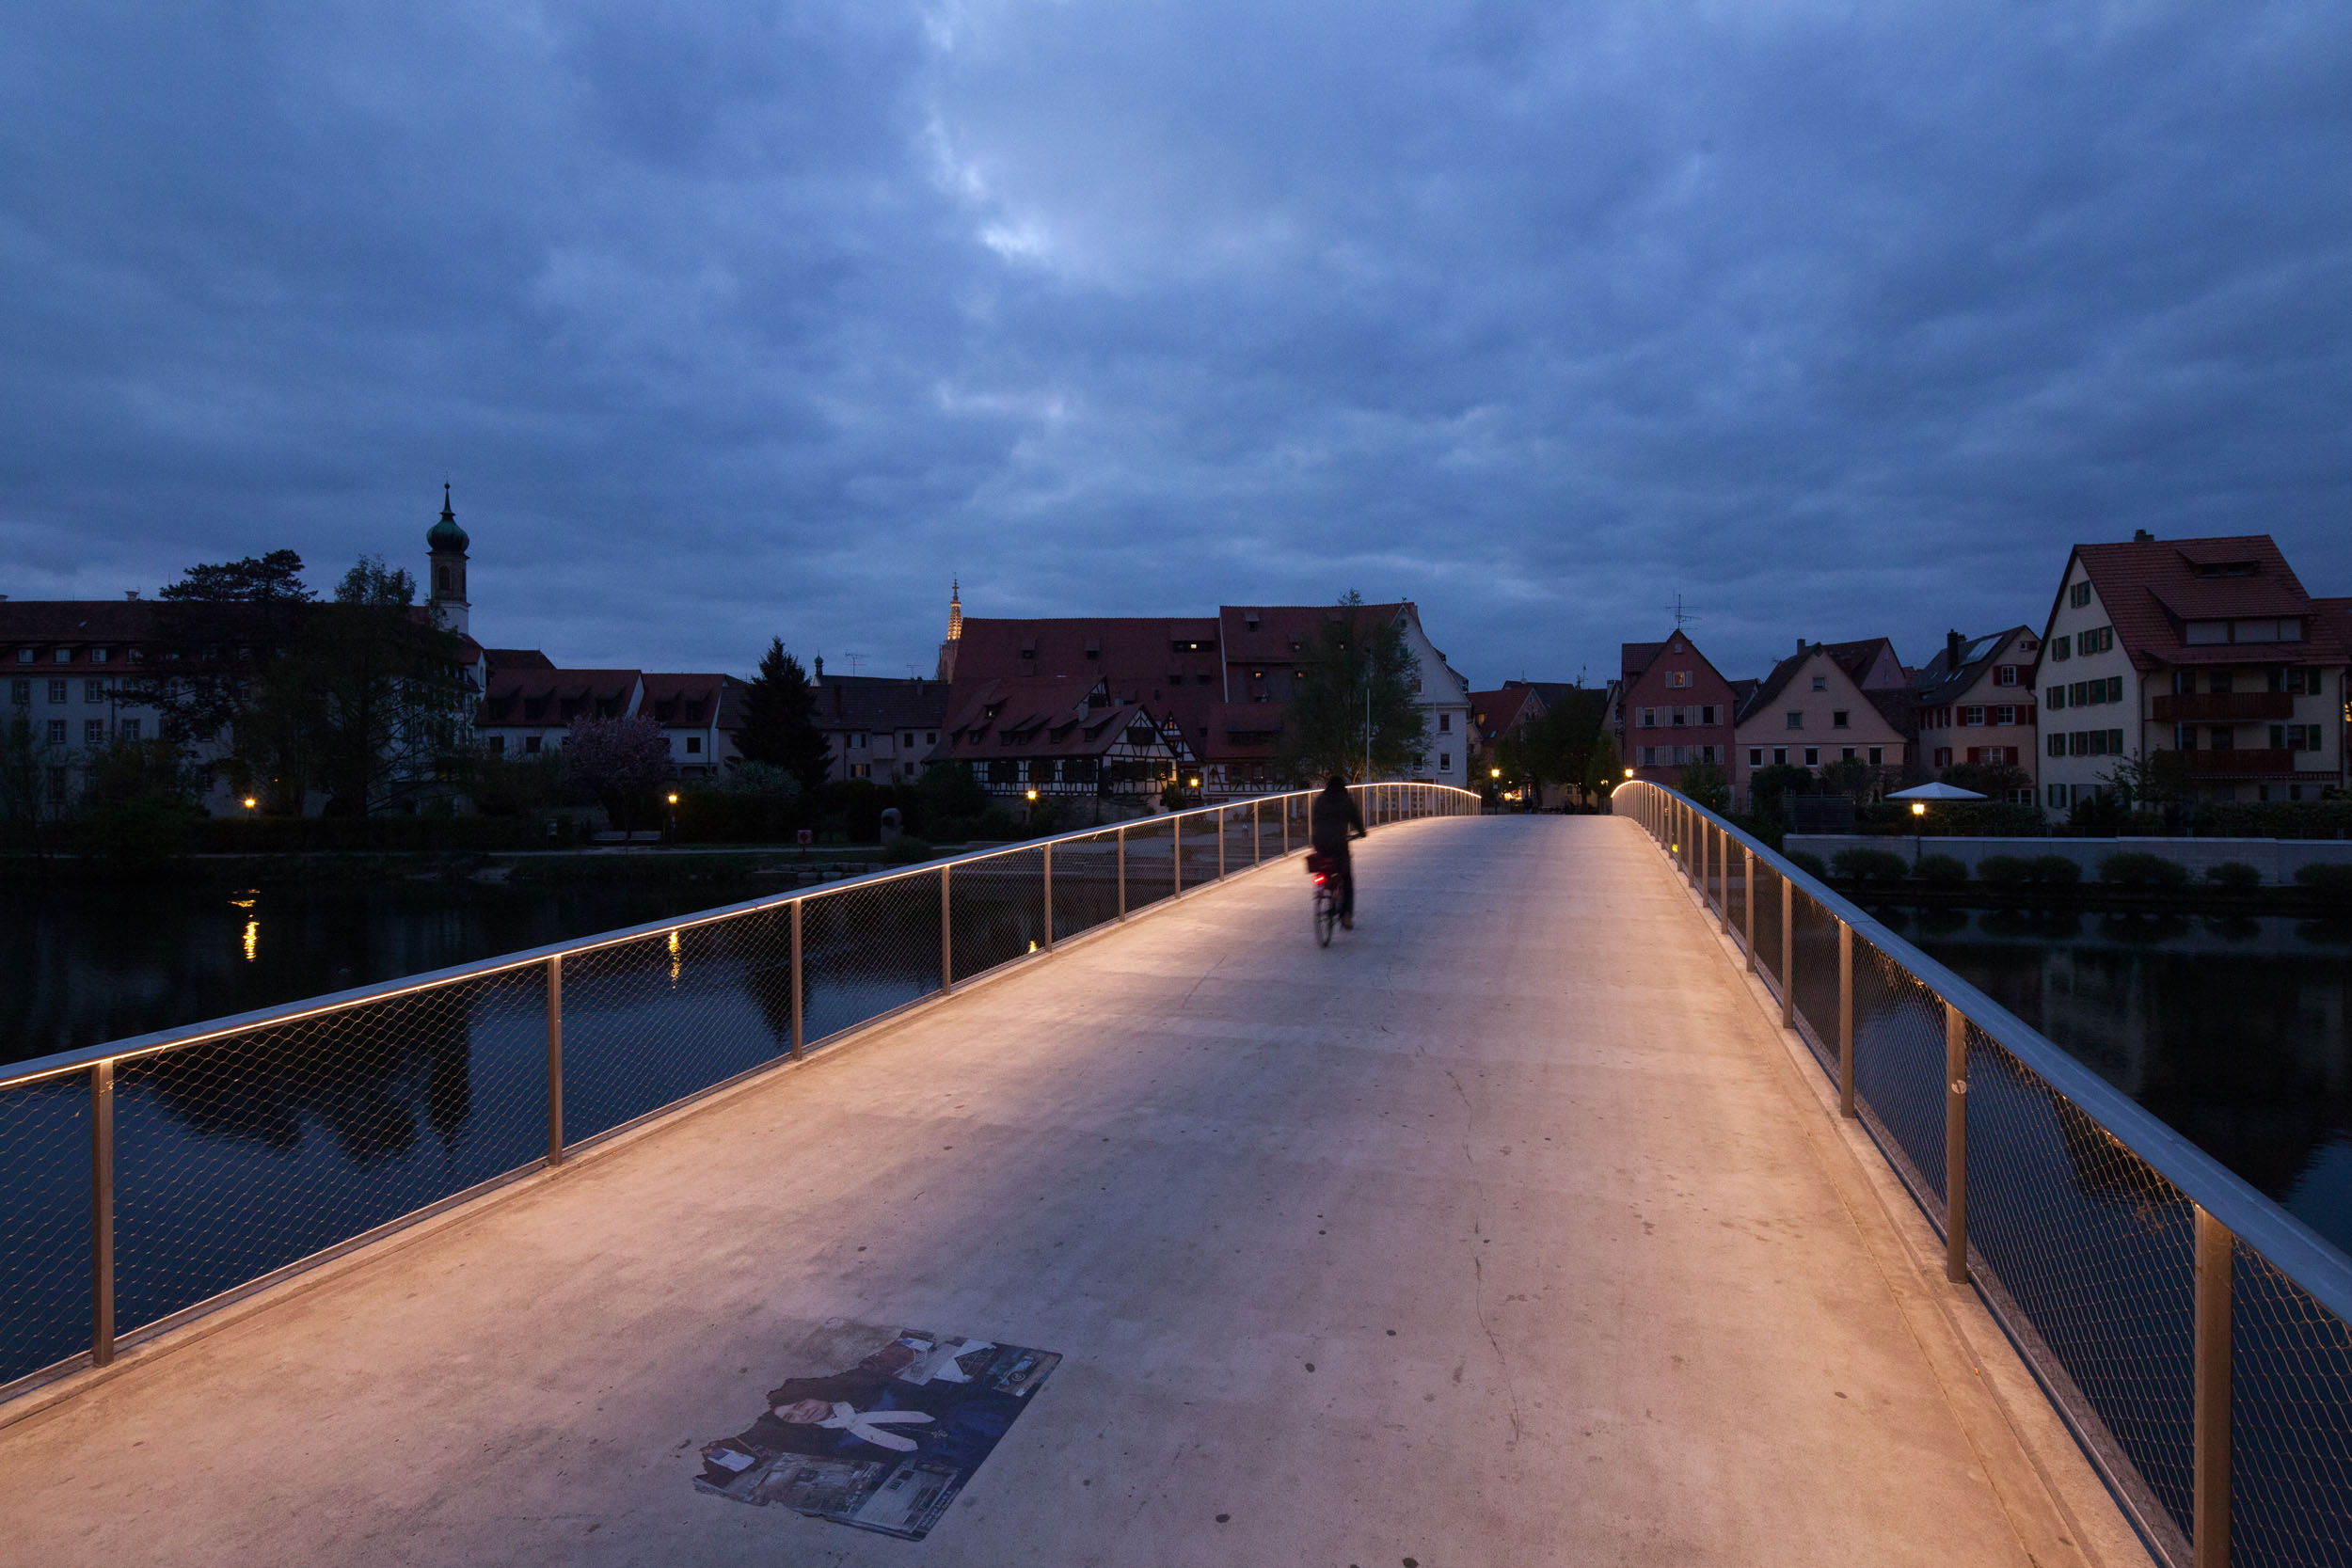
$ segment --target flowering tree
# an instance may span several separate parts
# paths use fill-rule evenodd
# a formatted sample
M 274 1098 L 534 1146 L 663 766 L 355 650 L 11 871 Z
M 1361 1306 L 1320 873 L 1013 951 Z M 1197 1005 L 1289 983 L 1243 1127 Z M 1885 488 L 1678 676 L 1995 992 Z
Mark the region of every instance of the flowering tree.
M 593 791 L 617 828 L 633 815 L 631 808 L 672 775 L 669 741 L 660 725 L 647 717 L 609 718 L 580 717 L 570 724 L 563 752 L 565 766 L 574 778 Z

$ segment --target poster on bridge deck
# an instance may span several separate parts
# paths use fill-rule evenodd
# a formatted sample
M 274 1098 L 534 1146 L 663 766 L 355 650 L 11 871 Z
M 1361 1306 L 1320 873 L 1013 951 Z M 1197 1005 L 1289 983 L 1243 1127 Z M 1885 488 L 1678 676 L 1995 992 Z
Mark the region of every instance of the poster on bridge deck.
M 739 1434 L 704 1447 L 697 1490 L 759 1506 L 778 1506 L 844 1524 L 914 1540 L 924 1538 L 1061 1359 L 1056 1353 L 909 1329 L 897 1333 L 848 1371 L 786 1379 L 767 1394 L 767 1410 Z

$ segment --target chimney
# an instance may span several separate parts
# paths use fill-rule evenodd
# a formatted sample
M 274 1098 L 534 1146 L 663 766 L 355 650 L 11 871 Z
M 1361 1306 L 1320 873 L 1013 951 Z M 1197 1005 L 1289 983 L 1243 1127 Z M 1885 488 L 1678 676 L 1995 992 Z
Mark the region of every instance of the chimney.
M 2150 531 L 2143 529 L 2137 529 L 2134 534 L 2134 543 L 2154 543 L 2154 536 Z
M 1947 630 L 1947 673 L 1956 673 L 1961 667 L 1963 643 L 1961 635 L 1955 630 Z
M 1801 635 L 1796 640 L 1797 652 L 1801 655 L 1806 651 L 1808 645 Z
M 125 592 L 125 597 L 127 601 L 136 602 L 140 595 L 140 590 L 133 589 Z

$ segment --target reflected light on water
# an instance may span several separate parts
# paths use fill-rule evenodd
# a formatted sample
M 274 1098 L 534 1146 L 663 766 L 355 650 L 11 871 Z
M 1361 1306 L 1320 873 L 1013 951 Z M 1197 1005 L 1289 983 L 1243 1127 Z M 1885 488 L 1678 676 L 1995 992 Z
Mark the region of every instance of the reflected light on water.
M 259 922 L 255 919 L 248 919 L 244 926 L 242 939 L 242 950 L 245 960 L 249 963 L 257 961 Z
M 680 934 L 674 928 L 668 935 L 668 950 L 670 957 L 670 980 L 674 990 L 680 980 L 682 968 Z

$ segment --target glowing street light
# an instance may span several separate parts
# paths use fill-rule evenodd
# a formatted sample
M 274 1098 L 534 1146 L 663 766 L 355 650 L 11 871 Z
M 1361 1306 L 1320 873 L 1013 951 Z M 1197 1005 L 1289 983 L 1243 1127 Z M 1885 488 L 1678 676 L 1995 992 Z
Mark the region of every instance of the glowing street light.
M 252 796 L 246 796 L 242 801 L 243 807 L 249 813 L 255 810 L 258 804 L 257 799 Z

